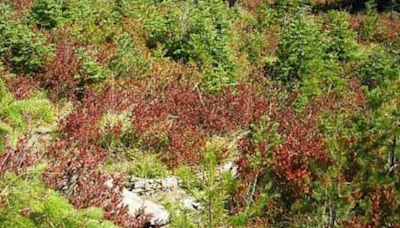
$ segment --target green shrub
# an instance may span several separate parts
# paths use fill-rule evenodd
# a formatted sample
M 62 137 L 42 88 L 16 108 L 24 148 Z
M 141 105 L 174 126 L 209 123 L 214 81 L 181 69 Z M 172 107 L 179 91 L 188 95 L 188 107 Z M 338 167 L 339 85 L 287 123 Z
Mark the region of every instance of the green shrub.
M 262 5 L 258 7 L 257 6 L 256 12 L 257 24 L 257 28 L 260 29 L 264 29 L 268 28 L 272 25 L 276 25 L 277 19 L 277 11 L 270 7 L 266 5 Z
M 370 213 L 376 202 L 373 195 L 379 195 L 379 189 L 396 189 L 397 178 L 394 174 L 397 166 L 395 161 L 400 155 L 398 147 L 398 137 L 400 132 L 398 126 L 400 98 L 398 92 L 400 87 L 398 58 L 385 52 L 384 48 L 380 47 L 372 50 L 370 57 L 360 71 L 367 80 L 362 82 L 368 87 L 364 90 L 368 108 L 350 108 L 344 112 L 339 113 L 326 113 L 327 117 L 321 119 L 321 129 L 325 130 L 327 146 L 330 152 L 331 166 L 321 176 L 323 181 L 313 184 L 313 197 L 326 208 L 332 207 L 336 215 L 336 222 L 350 220 L 353 215 L 362 217 L 364 225 L 368 223 L 383 227 L 398 223 L 400 218 L 397 212 L 400 208 L 396 202 L 399 196 L 396 190 L 385 196 L 384 207 L 380 208 L 378 221 L 375 213 Z M 340 182 L 340 175 L 351 170 L 351 184 Z M 349 196 L 358 194 L 362 191 L 362 196 L 355 201 L 343 196 Z M 319 220 L 317 215 L 314 220 Z M 321 211 L 320 216 L 325 212 Z M 347 151 L 356 151 L 351 153 Z
M 276 201 L 279 201 L 280 195 L 279 188 L 276 184 L 276 177 L 274 173 L 275 168 L 272 162 L 274 156 L 274 151 L 284 142 L 284 138 L 278 133 L 279 124 L 275 123 L 269 117 L 262 117 L 259 122 L 251 125 L 249 134 L 251 142 L 255 145 L 264 145 L 264 147 L 255 146 L 254 154 L 246 153 L 242 156 L 249 161 L 250 170 L 258 170 L 260 171 L 250 183 L 246 192 L 246 202 L 242 204 L 246 205 L 245 209 L 233 216 L 231 222 L 236 227 L 245 227 L 251 219 L 265 215 L 267 212 L 267 205 Z M 257 191 L 261 194 L 255 197 Z
M 1 77 L 0 80 L 0 154 L 4 147 L 5 140 L 9 141 L 9 143 L 14 144 L 16 143 L 18 138 L 23 134 L 28 124 L 28 119 L 30 124 L 45 124 L 51 122 L 54 118 L 54 113 L 51 107 L 50 103 L 43 95 L 39 93 L 35 96 L 31 98 L 27 99 L 19 100 L 15 100 L 11 94 L 8 91 Z
M 239 32 L 239 36 L 241 37 L 239 44 L 239 50 L 247 54 L 248 59 L 251 64 L 256 64 L 262 62 L 263 58 L 263 52 L 266 48 L 268 44 L 266 40 L 265 34 L 265 30 L 269 28 L 271 25 L 273 15 L 273 11 L 267 7 L 263 7 L 258 10 L 256 15 L 244 12 L 239 12 L 241 13 L 237 16 L 241 18 L 237 23 L 243 24 L 242 31 Z
M 366 60 L 361 67 L 359 71 L 359 74 L 362 84 L 368 86 L 371 90 L 378 86 L 384 84 L 392 79 L 396 78 L 399 72 L 399 63 L 394 55 L 391 55 L 381 47 L 377 46 L 372 48 L 371 52 L 368 56 Z
M 289 18 L 286 17 L 291 17 L 301 11 L 309 7 L 310 5 L 310 0 L 275 0 L 275 5 L 274 3 L 277 18 L 283 23 Z
M 0 55 L 4 62 L 11 65 L 12 71 L 20 73 L 34 73 L 42 70 L 43 66 L 53 55 L 53 46 L 47 42 L 45 36 L 39 33 L 32 31 L 28 25 L 17 19 L 8 5 L 0 4 Z
M 45 187 L 40 181 L 40 178 L 35 174 L 31 177 L 23 177 L 8 173 L 0 178 L 0 189 L 2 189 L 0 200 L 2 200 L 0 207 L 0 227 L 41 227 L 45 228 L 56 227 L 78 228 L 83 227 L 101 228 L 100 227 L 106 228 L 117 227 L 110 222 L 103 222 L 103 213 L 101 209 L 95 208 L 88 208 L 84 210 L 76 210 L 69 204 L 67 200 L 54 191 Z
M 221 173 L 218 168 L 220 159 L 218 154 L 223 150 L 225 145 L 219 140 L 213 139 L 206 143 L 205 148 L 201 151 L 202 155 L 201 170 L 203 175 L 195 175 L 193 171 L 189 168 L 184 166 L 177 171 L 178 175 L 182 180 L 183 184 L 194 196 L 203 207 L 199 215 L 192 215 L 192 217 L 186 214 L 179 216 L 176 222 L 192 225 L 196 223 L 198 227 L 220 227 L 226 225 L 228 220 L 227 219 L 231 217 L 226 212 L 226 208 L 229 196 L 237 186 L 237 182 L 230 171 L 223 172 Z
M 77 78 L 81 85 L 97 83 L 104 81 L 110 74 L 110 73 L 107 68 L 97 62 L 97 60 L 92 57 L 85 49 L 79 49 L 78 52 L 78 58 L 80 59 L 81 63 L 80 68 L 79 66 Z
M 357 46 L 356 41 L 356 34 L 350 29 L 349 24 L 350 16 L 346 12 L 334 11 L 329 11 L 327 17 L 329 25 L 327 33 L 327 39 L 326 44 L 327 42 L 326 52 L 334 56 L 331 56 L 338 59 L 341 61 L 346 61 L 350 60 L 354 58 Z
M 115 17 L 114 5 L 113 1 L 80 0 L 71 0 L 66 2 L 64 13 L 65 27 L 68 27 L 71 35 L 80 41 L 85 44 L 99 44 L 112 41 L 119 32 L 120 28 L 115 25 L 119 25 L 119 19 Z
M 318 25 L 310 18 L 303 13 L 299 13 L 296 17 L 292 19 L 282 33 L 282 37 L 278 45 L 277 57 L 277 61 L 275 65 L 275 73 L 274 78 L 293 88 L 294 84 L 293 83 L 297 81 L 301 81 L 305 76 L 312 74 L 319 74 L 324 68 L 324 46 L 322 42 L 321 35 Z
M 324 42 L 320 24 L 316 23 L 311 16 L 307 16 L 306 12 L 302 11 L 292 18 L 287 26 L 283 31 L 278 46 L 276 63 L 272 63 L 273 67 L 273 79 L 283 83 L 289 91 L 296 90 L 301 92 L 298 98 L 298 107 L 304 107 L 313 98 L 321 95 L 325 92 L 329 92 L 334 89 L 341 90 L 345 84 L 345 79 L 340 74 L 341 65 L 337 58 L 332 58 L 327 51 L 327 46 Z M 334 47 L 337 48 L 342 44 L 338 44 Z
M 256 63 L 262 61 L 262 49 L 266 47 L 265 37 L 261 34 L 257 32 L 253 32 L 248 34 L 242 48 L 248 55 L 249 61 L 252 63 Z
M 369 0 L 366 4 L 365 18 L 361 25 L 359 29 L 360 34 L 362 39 L 367 40 L 373 39 L 374 37 L 377 33 L 378 29 L 378 25 L 379 15 L 377 9 L 377 5 L 375 1 L 373 0 Z
M 2 153 L 4 149 L 5 139 L 6 134 L 12 131 L 12 128 L 7 124 L 2 121 L 0 121 L 0 154 Z M 9 100 L 9 96 L 7 92 L 6 88 L 2 80 L 0 80 L 0 103 L 1 107 L 4 107 L 8 101 Z M 0 108 L 0 113 L 4 112 L 5 111 L 1 111 L 2 109 Z
M 132 39 L 128 33 L 122 33 L 118 41 L 118 48 L 115 56 L 112 61 L 110 65 L 111 70 L 119 77 L 137 77 L 141 76 L 148 71 L 151 67 L 149 62 L 145 60 L 141 53 L 135 48 L 134 49 L 134 44 Z
M 158 155 L 152 154 L 139 154 L 135 156 L 134 160 L 135 160 L 130 174 L 141 178 L 160 178 L 165 177 L 168 173 L 168 169 L 166 165 L 161 161 Z
M 120 173 L 141 178 L 145 178 L 149 179 L 156 178 L 162 178 L 166 177 L 169 173 L 168 167 L 162 161 L 159 154 L 155 154 L 147 151 L 141 151 L 137 149 L 129 149 L 124 151 L 120 151 L 113 156 L 117 159 L 110 159 L 105 167 L 105 170 L 110 173 Z
M 35 22 L 38 27 L 47 29 L 51 29 L 56 27 L 62 18 L 63 16 L 63 8 L 65 7 L 62 0 L 35 0 L 33 4 L 32 11 L 31 13 L 33 21 Z
M 222 1 L 216 0 L 199 0 L 197 5 L 189 2 L 183 4 L 179 2 L 168 1 L 162 4 L 166 11 L 161 19 L 147 22 L 145 26 L 150 32 L 149 47 L 155 47 L 160 44 L 165 50 L 165 55 L 178 61 L 182 61 L 186 63 L 193 63 L 200 67 L 205 73 L 205 89 L 212 91 L 217 91 L 222 87 L 231 85 L 236 83 L 235 70 L 235 59 L 232 50 L 233 34 L 232 25 L 229 17 L 230 13 L 227 7 Z
M 169 211 L 172 211 L 173 212 L 171 222 L 171 227 L 182 228 L 193 228 L 198 227 L 190 220 L 193 219 L 188 216 L 183 214 L 178 214 L 175 212 L 179 209 L 173 208 Z

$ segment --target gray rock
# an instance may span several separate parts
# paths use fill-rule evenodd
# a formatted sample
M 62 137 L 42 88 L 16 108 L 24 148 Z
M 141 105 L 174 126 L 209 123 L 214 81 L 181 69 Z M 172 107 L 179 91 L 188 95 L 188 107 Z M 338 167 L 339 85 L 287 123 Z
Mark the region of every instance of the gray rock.
M 178 179 L 175 177 L 170 177 L 163 179 L 161 182 L 162 187 L 165 189 L 177 189 L 179 186 Z
M 182 200 L 182 202 L 183 208 L 189 210 L 198 210 L 202 209 L 202 207 L 200 203 L 196 202 L 197 201 L 193 198 L 191 197 L 187 197 Z
M 122 200 L 121 205 L 127 206 L 129 211 L 128 212 L 131 216 L 135 216 L 139 213 L 143 211 L 146 214 L 148 214 L 152 216 L 152 218 L 150 222 L 153 224 L 164 225 L 168 223 L 170 218 L 170 215 L 168 211 L 161 205 L 155 203 L 149 200 L 145 200 L 135 193 L 128 190 L 128 189 L 124 188 L 122 192 Z
M 136 180 L 132 180 L 132 188 L 135 189 L 146 189 L 147 184 L 148 185 L 146 181 L 145 180 L 137 179 Z
M 233 161 L 229 161 L 227 162 L 219 168 L 220 173 L 229 172 L 231 172 L 232 176 L 236 176 L 237 174 L 237 167 L 234 163 Z

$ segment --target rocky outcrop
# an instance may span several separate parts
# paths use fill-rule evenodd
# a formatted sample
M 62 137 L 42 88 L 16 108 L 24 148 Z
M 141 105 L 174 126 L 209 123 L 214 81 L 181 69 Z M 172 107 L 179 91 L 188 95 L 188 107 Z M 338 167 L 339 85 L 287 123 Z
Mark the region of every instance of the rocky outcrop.
M 132 191 L 140 195 L 151 195 L 156 194 L 162 192 L 171 192 L 176 191 L 182 188 L 181 182 L 178 177 L 173 176 L 169 177 L 156 179 L 147 179 L 135 177 L 132 177 L 127 188 Z M 220 175 L 225 172 L 231 172 L 233 176 L 237 176 L 237 168 L 233 161 L 229 161 L 217 168 L 217 173 Z M 200 179 L 204 178 L 205 174 L 202 172 L 196 173 L 196 177 Z
M 201 210 L 203 206 L 187 193 L 178 177 L 172 176 L 166 178 L 148 179 L 140 178 L 136 177 L 132 177 L 128 185 L 121 191 L 122 199 L 121 206 L 128 206 L 129 214 L 136 217 L 140 212 L 151 216 L 151 224 L 160 226 L 164 226 L 169 223 L 171 215 L 163 205 L 165 198 L 169 202 L 177 203 L 179 207 L 185 210 Z M 233 162 L 229 161 L 224 164 L 217 169 L 217 173 L 221 174 L 225 172 L 231 172 L 234 177 L 237 173 L 237 168 Z M 196 177 L 200 179 L 204 177 L 204 173 L 196 173 Z M 112 185 L 112 180 L 109 180 L 106 184 L 111 187 Z
M 160 204 L 144 198 L 140 196 L 136 193 L 124 187 L 121 192 L 122 201 L 120 205 L 128 207 L 128 214 L 134 217 L 140 214 L 143 214 L 151 216 L 150 222 L 152 226 L 153 225 L 162 226 L 168 224 L 169 220 L 170 220 L 170 216 L 169 212 L 165 208 L 165 207 Z M 113 188 L 113 180 L 111 179 L 105 183 L 109 188 Z

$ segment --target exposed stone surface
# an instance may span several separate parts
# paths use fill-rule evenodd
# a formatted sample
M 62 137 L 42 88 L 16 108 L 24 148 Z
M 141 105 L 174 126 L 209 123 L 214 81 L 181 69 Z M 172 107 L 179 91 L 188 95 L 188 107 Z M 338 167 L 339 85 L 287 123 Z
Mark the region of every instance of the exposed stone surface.
M 181 188 L 181 182 L 175 175 L 170 177 L 155 179 L 147 179 L 135 177 L 132 177 L 129 184 L 127 188 L 132 191 L 140 195 L 149 195 L 156 194 L 162 192 L 168 192 L 175 191 Z M 237 176 L 237 168 L 233 161 L 229 161 L 217 168 L 217 173 L 220 175 L 225 172 L 231 172 L 233 176 Z M 204 176 L 204 172 L 200 172 L 195 175 L 201 180 Z
M 177 177 L 169 177 L 161 179 L 147 179 L 132 177 L 129 185 L 129 189 L 134 192 L 139 194 L 140 195 L 149 195 L 154 194 L 158 192 L 166 192 L 175 190 L 179 189 L 179 182 Z
M 197 210 L 202 209 L 202 207 L 200 203 L 196 202 L 196 200 L 192 197 L 187 197 L 182 200 L 183 204 L 183 208 L 187 210 Z
M 237 174 L 237 167 L 234 163 L 233 161 L 229 161 L 227 162 L 219 168 L 219 172 L 222 173 L 227 172 L 231 172 L 233 177 L 234 176 L 238 175 Z
M 121 192 L 122 196 L 122 200 L 121 205 L 125 205 L 128 207 L 130 215 L 135 216 L 139 213 L 144 213 L 152 216 L 151 223 L 163 226 L 167 225 L 170 220 L 170 214 L 162 204 L 166 202 L 172 203 L 177 203 L 179 207 L 185 210 L 192 210 L 194 211 L 202 209 L 202 205 L 186 192 L 181 184 L 181 181 L 176 176 L 171 176 L 166 178 L 152 179 L 143 179 L 145 178 L 132 177 L 127 187 Z M 237 173 L 237 168 L 233 162 L 229 161 L 218 168 L 218 173 L 221 174 L 225 172 L 231 172 L 234 177 Z M 107 186 L 112 187 L 114 181 L 110 180 L 106 182 Z M 200 178 L 204 177 L 204 173 L 198 173 L 196 177 Z
M 171 177 L 163 179 L 161 183 L 163 187 L 163 188 L 168 189 L 175 189 L 179 187 L 178 179 L 175 177 Z
M 161 205 L 146 199 L 141 198 L 140 196 L 133 192 L 128 190 L 129 189 L 124 188 L 122 192 L 122 200 L 121 204 L 127 206 L 129 211 L 128 213 L 133 216 L 135 216 L 139 213 L 143 212 L 144 213 L 152 216 L 151 221 L 150 221 L 153 225 L 157 224 L 160 225 L 164 225 L 168 223 L 170 218 L 170 215 L 168 211 Z

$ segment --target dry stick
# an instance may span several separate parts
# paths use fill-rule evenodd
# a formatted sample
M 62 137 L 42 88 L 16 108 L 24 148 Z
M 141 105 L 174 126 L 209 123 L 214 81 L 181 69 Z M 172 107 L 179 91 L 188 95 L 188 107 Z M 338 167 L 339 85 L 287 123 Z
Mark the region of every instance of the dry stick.
M 254 181 L 252 185 L 252 188 L 248 197 L 246 204 L 246 209 L 247 209 L 251 206 L 253 199 L 254 193 L 255 195 L 257 180 L 258 182 L 258 174 L 257 174 Z
M 328 209 L 328 222 L 327 227 L 329 228 L 333 228 L 335 223 L 335 212 L 333 206 L 331 202 L 329 202 Z
M 388 158 L 388 160 L 386 166 L 390 175 L 392 175 L 392 174 L 394 170 L 398 165 L 399 164 L 396 164 L 395 150 L 397 145 L 397 138 L 394 138 L 393 142 L 390 146 L 393 148 L 389 151 Z
M 209 222 L 209 228 L 212 228 L 212 203 L 211 196 L 208 197 L 208 202 L 209 206 L 208 209 L 208 213 L 209 215 L 208 214 L 209 219 L 208 224 Z
M 205 103 L 204 103 L 202 95 L 200 89 L 199 91 L 199 87 L 196 87 L 196 91 L 197 90 L 200 101 L 203 107 L 205 107 Z

